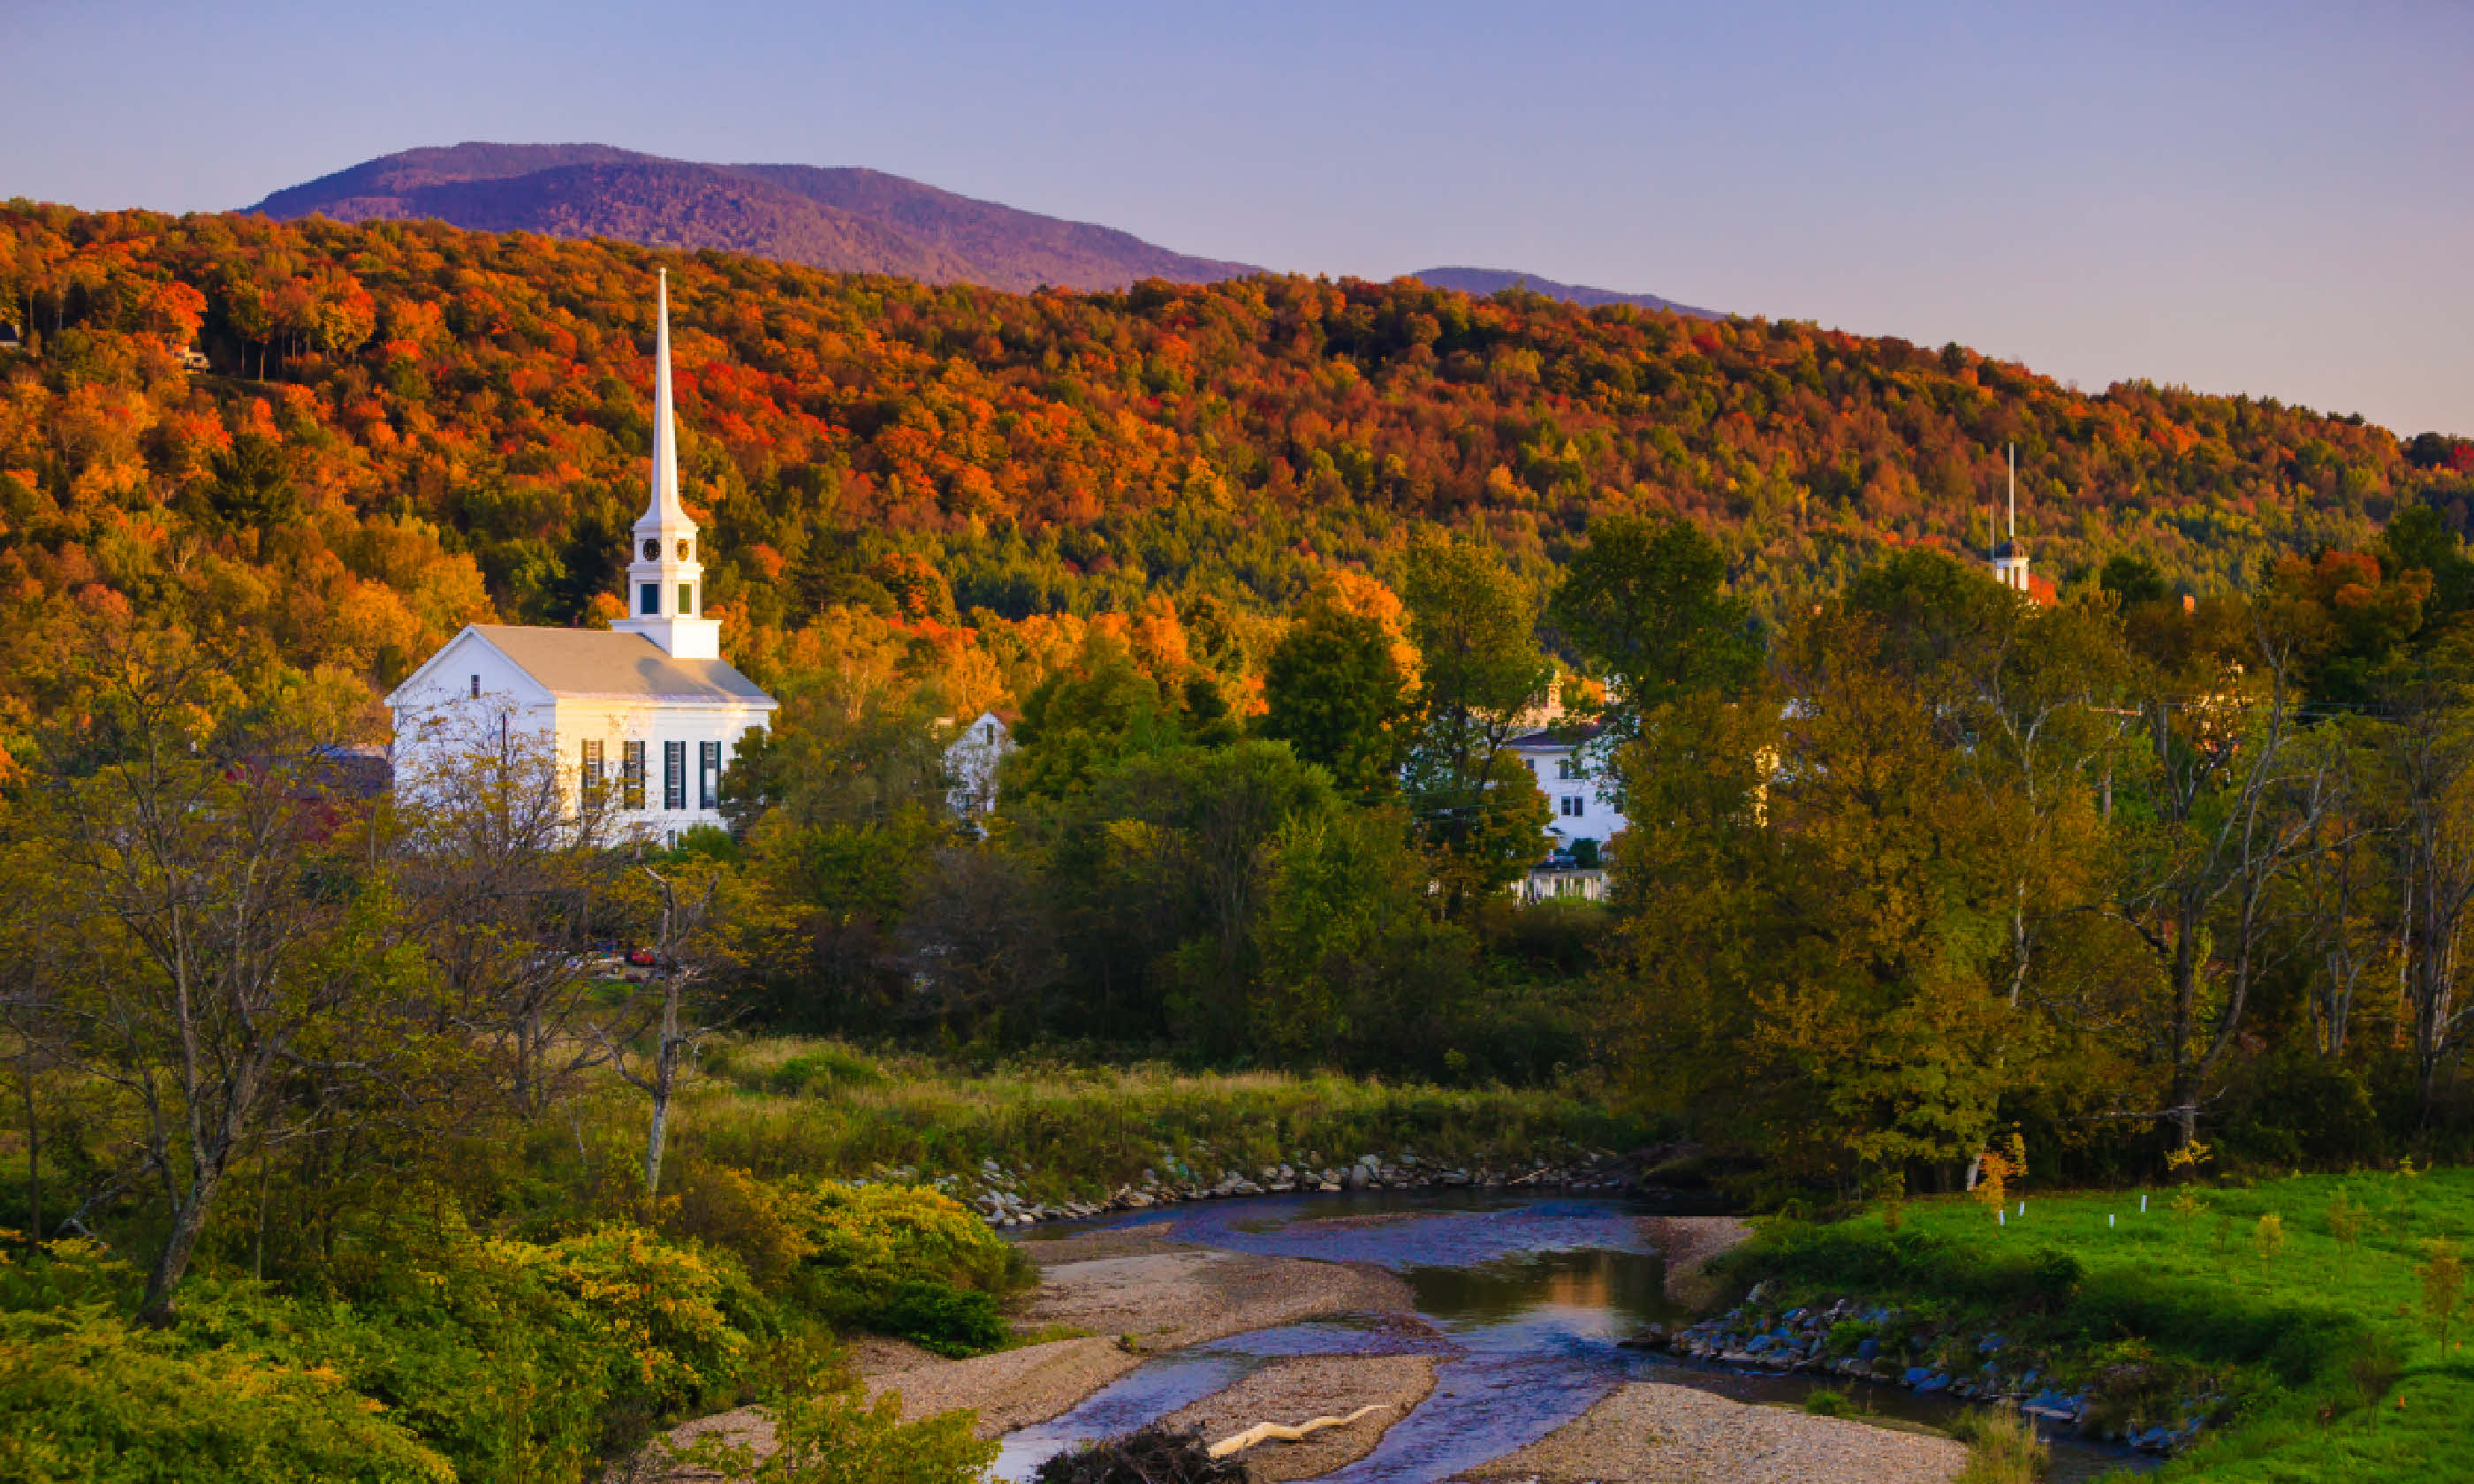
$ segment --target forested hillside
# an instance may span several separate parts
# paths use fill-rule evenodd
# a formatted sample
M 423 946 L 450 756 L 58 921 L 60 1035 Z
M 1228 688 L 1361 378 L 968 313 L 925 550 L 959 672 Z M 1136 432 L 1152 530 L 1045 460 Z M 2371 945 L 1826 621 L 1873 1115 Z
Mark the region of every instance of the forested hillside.
M 2222 590 L 2286 551 L 2360 544 L 2401 503 L 2431 501 L 2462 527 L 2474 488 L 2474 446 L 2256 401 L 2127 384 L 2092 395 L 1968 352 L 1744 319 L 1718 323 L 1515 295 L 1484 301 L 1418 285 L 1277 278 L 1036 297 L 813 272 L 764 261 L 401 224 L 78 213 L 18 202 L 0 213 L 0 289 L 32 347 L 0 362 L 0 567 L 25 628 L 97 610 L 190 609 L 198 623 L 386 684 L 469 617 L 581 623 L 615 590 L 621 533 L 643 504 L 653 268 L 671 268 L 686 482 L 711 531 L 710 594 L 742 663 L 775 681 L 828 609 L 886 643 L 978 654 L 966 702 L 1018 690 L 1033 651 L 1073 647 L 1087 617 L 1119 612 L 1192 661 L 1249 671 L 1263 625 L 1338 566 L 1396 583 L 1406 541 L 1422 526 L 1478 527 L 1540 582 L 1595 514 L 1674 511 L 1710 526 L 1757 612 L 1772 616 L 1895 547 L 1980 540 L 2005 442 L 2018 442 L 2023 516 L 2042 571 L 2071 582 L 2117 552 L 2142 551 L 2178 586 Z M 212 369 L 185 371 L 173 351 L 195 344 Z

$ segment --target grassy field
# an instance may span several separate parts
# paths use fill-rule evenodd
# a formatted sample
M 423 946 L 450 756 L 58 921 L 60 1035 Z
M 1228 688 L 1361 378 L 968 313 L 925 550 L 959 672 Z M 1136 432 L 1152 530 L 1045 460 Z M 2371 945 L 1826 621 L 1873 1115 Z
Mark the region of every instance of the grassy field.
M 2237 1481 L 2474 1480 L 2474 1369 L 2461 1267 L 2451 1321 L 2448 1250 L 2462 1256 L 2474 1230 L 2474 1170 L 2298 1177 L 2180 1191 L 2127 1192 L 2025 1195 L 2024 1214 L 2013 1198 L 2000 1225 L 1986 1207 L 1961 1198 L 1908 1203 L 1893 1234 L 1880 1212 L 1824 1227 L 1773 1223 L 1737 1262 L 1738 1277 L 1776 1274 L 1793 1290 L 1855 1292 L 1909 1304 L 1953 1334 L 1996 1328 L 2044 1349 L 2083 1386 L 2136 1370 L 2224 1395 L 2227 1417 L 2160 1478 Z
M 974 1174 L 991 1159 L 1021 1178 L 1016 1189 L 1040 1201 L 1099 1198 L 1152 1170 L 1161 1178 L 1215 1178 L 1224 1167 L 1250 1173 L 1269 1163 L 1346 1163 L 1364 1153 L 1403 1154 L 1449 1163 L 1581 1159 L 1592 1150 L 1624 1151 L 1657 1137 L 1658 1130 L 1611 1112 L 1592 1089 L 1455 1089 L 1269 1072 L 1192 1073 L 1156 1065 L 1095 1068 L 1039 1063 L 973 1072 L 918 1056 L 870 1056 L 838 1042 L 753 1037 L 709 1047 L 679 1113 L 674 1146 L 691 1156 L 767 1177 L 798 1172 L 846 1178 L 889 1175 L 923 1180 Z M 641 1116 L 641 1103 L 617 1093 L 601 1103 L 596 1121 L 615 1135 Z

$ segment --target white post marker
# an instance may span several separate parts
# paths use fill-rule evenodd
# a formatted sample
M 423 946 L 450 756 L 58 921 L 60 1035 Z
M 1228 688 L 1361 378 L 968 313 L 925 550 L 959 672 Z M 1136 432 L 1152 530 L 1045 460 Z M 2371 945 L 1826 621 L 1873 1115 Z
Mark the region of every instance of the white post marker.
M 2147 1194 L 2143 1191 L 2140 1201 L 2140 1209 L 2143 1214 L 2147 1210 Z
M 2006 1226 L 2006 1212 L 1997 1209 L 1997 1226 Z
M 2024 1217 L 2025 1204 L 2023 1199 L 2019 1204 L 2018 1209 L 2018 1213 Z
M 2116 1219 L 2114 1213 L 2108 1212 L 2108 1230 L 2114 1229 Z

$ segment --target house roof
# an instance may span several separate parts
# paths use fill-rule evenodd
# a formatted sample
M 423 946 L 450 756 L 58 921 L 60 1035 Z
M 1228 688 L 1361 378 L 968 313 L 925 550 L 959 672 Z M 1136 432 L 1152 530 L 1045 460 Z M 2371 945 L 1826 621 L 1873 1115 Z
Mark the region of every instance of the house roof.
M 774 706 L 770 697 L 723 659 L 675 659 L 643 634 L 619 632 L 473 624 L 467 632 L 493 647 L 546 690 L 559 697 L 628 699 L 680 705 Z
M 1606 730 L 1602 725 L 1590 724 L 1575 728 L 1534 730 L 1510 739 L 1506 745 L 1516 750 L 1534 750 L 1565 751 L 1597 739 Z

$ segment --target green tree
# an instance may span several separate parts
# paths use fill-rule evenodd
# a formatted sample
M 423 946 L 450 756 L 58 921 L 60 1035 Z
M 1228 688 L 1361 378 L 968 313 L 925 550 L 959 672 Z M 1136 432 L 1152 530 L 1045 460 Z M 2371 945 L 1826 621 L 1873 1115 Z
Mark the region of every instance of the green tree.
M 1637 736 L 1641 715 L 1694 690 L 1710 688 L 1733 692 L 1750 682 L 1761 659 L 1747 601 L 1727 592 L 1725 555 L 1700 527 L 1686 519 L 1605 516 L 1591 522 L 1589 544 L 1571 560 L 1546 606 L 1546 620 L 1611 686 L 1602 717 L 1618 742 Z
M 1325 768 L 1344 791 L 1360 798 L 1377 798 L 1396 789 L 1406 740 L 1405 721 L 1410 711 L 1409 686 L 1393 656 L 1390 638 L 1378 620 L 1346 611 L 1326 601 L 1311 605 L 1270 655 L 1264 673 L 1265 713 L 1257 729 L 1263 736 L 1286 742 L 1298 757 Z
M 1406 789 L 1420 833 L 1434 850 L 1450 915 L 1456 918 L 1516 878 L 1544 851 L 1542 831 L 1549 818 L 1544 795 L 1509 743 L 1532 725 L 1531 712 L 1544 698 L 1554 671 L 1537 645 L 1535 601 L 1492 548 L 1468 540 L 1427 539 L 1412 547 L 1403 596 L 1423 662 L 1416 726 L 1406 770 Z
M 1001 795 L 1010 798 L 1063 798 L 1088 789 L 1099 774 L 1129 757 L 1164 753 L 1182 742 L 1178 701 L 1135 665 L 1132 655 L 1116 640 L 1102 635 L 1090 644 L 1075 669 L 1049 677 L 1024 700 L 1022 715 L 1011 730 L 1016 748 L 1002 766 Z
M 1464 929 L 1436 920 L 1430 903 L 1428 865 L 1407 842 L 1407 820 L 1397 809 L 1344 809 L 1318 815 L 1293 815 L 1271 844 L 1253 933 L 1261 982 L 1249 1006 L 1251 1041 L 1273 1057 L 1295 1064 L 1390 1068 L 1418 1058 L 1431 1076 L 1445 1046 L 1437 1033 L 1474 990 L 1474 945 Z

